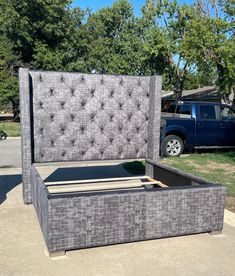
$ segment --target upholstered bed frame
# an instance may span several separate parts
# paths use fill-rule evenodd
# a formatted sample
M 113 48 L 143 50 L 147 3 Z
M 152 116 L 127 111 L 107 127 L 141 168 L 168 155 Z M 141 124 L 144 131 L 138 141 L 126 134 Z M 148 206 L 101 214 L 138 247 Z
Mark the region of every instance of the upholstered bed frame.
M 161 76 L 143 77 L 36 71 L 21 68 L 19 72 L 20 86 L 23 186 L 24 203 L 34 205 L 48 249 L 51 254 L 74 249 L 188 234 L 219 231 L 223 229 L 224 200 L 225 190 L 221 185 L 210 183 L 200 178 L 194 177 L 159 163 L 159 149 L 161 96 Z M 112 160 L 125 160 L 128 159 L 146 159 L 146 175 L 117 178 L 46 182 L 37 168 L 38 164 L 57 162 L 93 161 Z

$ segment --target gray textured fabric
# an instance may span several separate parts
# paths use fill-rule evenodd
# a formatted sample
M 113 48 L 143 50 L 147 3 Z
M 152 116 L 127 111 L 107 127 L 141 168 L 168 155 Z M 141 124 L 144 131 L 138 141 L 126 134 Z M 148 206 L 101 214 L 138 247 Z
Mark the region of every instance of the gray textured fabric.
M 39 186 L 34 200 L 38 202 L 35 206 L 49 251 L 54 251 L 67 250 L 113 244 L 158 238 L 220 230 L 223 228 L 223 222 L 225 191 L 224 187 L 217 185 L 204 186 L 203 184 L 199 186 L 191 187 L 187 186 L 180 189 L 174 189 L 170 188 L 164 189 L 144 190 L 119 192 L 121 191 L 84 194 L 80 193 L 72 195 L 49 196 L 39 175 L 35 172 L 36 181 L 34 180 L 35 185 Z
M 225 191 L 224 187 L 212 184 L 200 179 L 157 163 L 159 155 L 160 106 L 161 77 L 142 77 L 95 75 L 72 73 L 29 71 L 25 69 L 20 69 L 21 124 L 22 138 L 22 154 L 24 199 L 27 204 L 33 201 L 46 243 L 50 252 L 135 241 L 156 238 L 221 230 L 223 226 L 223 218 Z M 122 159 L 128 158 L 147 158 L 146 174 L 169 184 L 172 188 L 146 190 L 104 191 L 103 192 L 50 195 L 41 177 L 34 166 L 34 162 Z
M 151 93 L 152 102 L 156 101 L 155 96 L 155 85 L 150 92 L 149 86 L 149 77 L 116 76 L 112 75 L 97 75 L 49 72 L 30 72 L 32 79 L 33 94 L 34 138 L 34 144 L 35 162 L 90 160 L 140 158 L 146 158 L 148 135 L 149 95 Z M 159 126 L 156 118 L 156 133 Z M 156 82 L 154 77 L 152 82 Z M 159 87 L 161 82 L 159 77 Z
M 32 203 L 31 189 L 30 176 L 30 169 L 32 162 L 32 142 L 31 144 L 32 139 L 31 134 L 32 134 L 31 129 L 31 118 L 30 99 L 31 95 L 30 88 L 30 81 L 29 70 L 27 69 L 20 68 L 19 73 L 20 78 L 19 79 L 20 101 L 20 109 L 21 131 L 21 146 L 22 168 L 22 172 L 23 194 L 24 202 L 27 204 Z
M 31 178 L 30 178 L 32 185 L 32 199 L 34 207 L 36 211 L 37 215 L 43 234 L 45 240 L 48 245 L 49 242 L 48 238 L 49 216 L 49 203 L 47 197 L 49 193 L 48 192 L 46 186 L 45 186 L 43 181 L 39 174 L 35 168 L 33 164 L 31 167 L 30 165 L 31 174 Z
M 161 103 L 161 77 L 145 77 L 104 75 L 56 72 L 33 71 L 21 68 L 19 72 L 20 84 L 21 108 L 22 148 L 23 183 L 24 199 L 25 203 L 31 203 L 30 164 L 37 162 L 93 160 L 100 160 L 150 158 L 159 159 L 159 130 Z

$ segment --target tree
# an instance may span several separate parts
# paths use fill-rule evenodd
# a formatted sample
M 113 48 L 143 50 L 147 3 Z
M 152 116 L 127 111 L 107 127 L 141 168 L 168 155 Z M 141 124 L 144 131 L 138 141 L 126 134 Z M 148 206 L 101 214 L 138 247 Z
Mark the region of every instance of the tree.
M 136 18 L 134 14 L 132 5 L 126 0 L 121 0 L 119 1 L 115 1 L 111 7 L 103 8 L 89 16 L 83 30 L 85 34 L 84 39 L 87 49 L 87 53 L 85 61 L 86 70 L 90 72 L 94 71 L 98 73 L 125 74 L 141 74 L 141 60 L 142 44 L 136 24 Z
M 231 13 L 235 11 L 232 8 L 232 1 L 221 1 L 221 6 L 219 6 L 216 0 L 214 0 L 212 5 L 210 5 L 210 1 L 206 2 L 206 5 L 199 1 L 197 7 L 199 16 L 198 16 L 187 22 L 188 31 L 185 37 L 183 44 L 184 54 L 187 58 L 189 60 L 195 63 L 198 67 L 202 67 L 205 71 L 208 68 L 216 68 L 217 75 L 216 80 L 221 96 L 222 101 L 231 105 L 233 103 L 235 83 L 235 64 L 234 66 L 235 54 L 234 25 L 231 19 Z
M 1 36 L 0 41 L 0 102 L 8 104 L 9 102 L 11 103 L 13 112 L 14 118 L 16 121 L 19 117 L 19 107 L 18 109 L 19 103 L 18 82 L 17 73 L 17 69 L 19 65 L 19 60 L 18 56 L 15 55 L 12 50 L 13 46 L 10 41 L 6 38 Z
M 79 8 L 71 9 L 70 6 L 71 0 L 62 1 L 58 0 L 14 0 L 8 1 L 0 0 L 0 53 L 1 57 L 0 66 L 0 75 L 1 79 L 0 88 L 0 97 L 1 101 L 11 101 L 15 119 L 19 113 L 19 101 L 17 81 L 17 73 L 19 66 L 23 66 L 33 68 L 61 70 L 67 70 L 79 67 L 77 55 L 79 52 L 79 44 L 77 44 L 77 31 L 82 23 L 84 12 Z
M 188 86 L 191 78 L 193 77 L 200 75 L 196 72 L 195 63 L 188 59 L 184 52 L 184 46 L 183 42 L 185 38 L 185 35 L 188 31 L 187 22 L 195 17 L 196 12 L 193 5 L 179 5 L 177 1 L 161 0 L 162 1 L 147 0 L 142 10 L 145 20 L 148 19 L 149 25 L 145 34 L 144 43 L 145 55 L 145 68 L 150 68 L 150 72 L 162 74 L 164 82 L 163 85 L 164 89 L 173 89 L 175 98 L 180 100 L 186 81 Z

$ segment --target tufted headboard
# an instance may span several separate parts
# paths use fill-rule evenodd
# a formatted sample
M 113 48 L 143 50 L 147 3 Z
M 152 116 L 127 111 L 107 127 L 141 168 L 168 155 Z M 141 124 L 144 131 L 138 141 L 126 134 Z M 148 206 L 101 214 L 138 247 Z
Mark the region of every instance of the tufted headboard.
M 156 76 L 150 77 L 106 75 L 74 73 L 35 71 L 21 68 L 19 71 L 21 108 L 22 154 L 23 168 L 25 164 L 60 161 L 99 160 L 149 158 L 158 160 L 159 152 L 159 141 L 161 89 L 161 77 Z

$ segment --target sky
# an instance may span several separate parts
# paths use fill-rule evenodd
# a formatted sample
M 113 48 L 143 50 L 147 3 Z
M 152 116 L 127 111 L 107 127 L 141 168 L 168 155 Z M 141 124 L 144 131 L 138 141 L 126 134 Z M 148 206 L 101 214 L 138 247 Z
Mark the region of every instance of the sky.
M 87 1 L 81 0 L 74 0 L 72 6 L 78 6 L 84 9 L 85 8 L 89 7 L 92 11 L 95 11 L 103 7 L 106 7 L 112 5 L 112 3 L 116 0 L 85 0 Z M 133 4 L 134 8 L 134 11 L 137 16 L 140 15 L 140 11 L 145 2 L 145 0 L 128 0 Z M 179 0 L 178 2 L 181 4 L 186 3 L 190 4 L 191 2 L 192 4 L 193 0 Z

